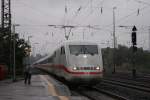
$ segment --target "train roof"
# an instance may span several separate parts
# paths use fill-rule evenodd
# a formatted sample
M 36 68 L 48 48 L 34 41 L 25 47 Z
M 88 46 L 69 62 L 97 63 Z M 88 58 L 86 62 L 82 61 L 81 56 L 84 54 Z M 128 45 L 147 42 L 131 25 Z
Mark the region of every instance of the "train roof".
M 52 55 L 48 55 L 34 62 L 33 64 L 39 63 L 39 62 L 43 61 L 51 56 Z

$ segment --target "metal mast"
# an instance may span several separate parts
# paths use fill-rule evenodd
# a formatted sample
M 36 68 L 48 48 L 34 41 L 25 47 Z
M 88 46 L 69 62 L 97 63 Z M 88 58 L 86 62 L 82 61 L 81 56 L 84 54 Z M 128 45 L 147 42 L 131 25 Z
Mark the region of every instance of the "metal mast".
M 116 49 L 116 41 L 117 43 L 115 33 L 116 28 L 115 30 L 115 23 L 116 25 L 115 20 L 115 11 L 116 7 L 113 7 L 113 42 L 114 46 L 113 57 L 113 73 L 116 73 L 116 59 L 115 55 Z
M 10 34 L 11 30 L 11 4 L 10 0 L 1 0 L 1 10 L 2 8 L 1 13 L 1 21 L 3 32 L 7 32 L 5 33 L 9 32 Z
M 150 26 L 149 28 L 149 53 L 150 51 Z
M 9 40 L 8 44 L 9 42 L 9 70 L 10 72 L 11 64 L 11 1 L 9 0 L 1 0 L 1 31 L 0 35 L 4 35 L 4 36 L 8 37 L 8 42 Z

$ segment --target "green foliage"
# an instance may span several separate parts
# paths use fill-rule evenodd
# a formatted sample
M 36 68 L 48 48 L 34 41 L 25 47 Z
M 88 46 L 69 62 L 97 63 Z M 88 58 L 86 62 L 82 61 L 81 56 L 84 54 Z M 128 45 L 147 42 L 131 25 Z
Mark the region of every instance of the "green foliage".
M 13 64 L 12 60 L 13 62 L 14 46 L 13 48 L 14 38 L 15 40 L 15 45 L 16 49 L 15 47 L 16 57 L 16 70 L 20 70 L 18 69 L 22 70 L 23 64 L 23 59 L 26 55 L 25 48 L 30 48 L 30 46 L 26 43 L 24 39 L 20 39 L 18 35 L 19 34 L 12 35 L 11 40 L 10 39 L 10 33 L 5 33 L 5 35 L 2 31 L 0 34 L 1 34 L 0 41 L 0 63 L 6 64 L 8 67 L 8 68 L 10 72 Z M 11 56 L 11 61 L 10 59 Z
M 138 48 L 137 51 L 138 52 L 133 53 L 133 51 L 131 47 L 129 48 L 125 46 L 119 45 L 117 49 L 114 50 L 113 48 L 106 48 L 102 49 L 102 51 L 104 62 L 104 67 L 107 69 L 111 69 L 111 71 L 114 63 L 115 61 L 116 69 L 121 70 L 131 70 L 133 66 L 133 59 L 135 63 L 135 65 L 137 70 L 141 71 L 145 71 L 150 72 L 150 52 L 146 51 L 145 52 L 142 48 Z

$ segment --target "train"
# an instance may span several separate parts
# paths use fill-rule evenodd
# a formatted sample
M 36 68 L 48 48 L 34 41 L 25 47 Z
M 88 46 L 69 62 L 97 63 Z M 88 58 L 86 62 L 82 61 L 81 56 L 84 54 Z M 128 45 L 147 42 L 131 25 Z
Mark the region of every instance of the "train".
M 100 82 L 103 77 L 103 63 L 101 50 L 100 46 L 96 43 L 84 41 L 68 41 L 63 43 L 62 43 L 52 54 L 43 58 L 39 60 L 34 63 L 34 66 L 40 69 L 44 70 L 57 76 L 66 80 L 71 83 L 78 84 L 78 83 L 81 84 L 81 83 L 86 84 L 95 84 Z

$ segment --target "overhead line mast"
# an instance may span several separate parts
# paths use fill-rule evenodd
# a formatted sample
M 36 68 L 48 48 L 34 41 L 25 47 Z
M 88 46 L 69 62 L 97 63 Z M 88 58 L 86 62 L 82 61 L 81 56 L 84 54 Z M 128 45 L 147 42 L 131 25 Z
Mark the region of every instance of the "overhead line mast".
M 77 25 L 79 26 L 73 25 L 48 25 L 48 26 L 56 28 L 63 28 L 65 32 L 65 36 L 66 40 L 68 40 L 72 29 L 74 28 L 83 27 L 91 28 L 97 30 L 101 30 L 101 28 L 97 28 L 93 26 L 89 25 L 81 26 Z M 68 33 L 67 31 L 68 28 Z
M 11 70 L 11 61 L 12 63 L 11 58 L 12 60 L 11 56 L 12 58 L 11 51 L 11 1 L 9 0 L 1 0 L 1 30 L 0 34 L 3 38 L 3 36 L 9 37 L 8 38 L 9 43 L 8 41 L 9 45 L 9 58 L 8 56 L 9 60 L 9 68 L 8 66 L 9 73 Z M 6 49 L 8 49 L 7 47 Z
M 2 26 L 1 26 L 5 33 L 6 32 L 11 32 L 11 4 L 10 0 L 1 0 L 1 10 L 2 8 L 1 13 L 1 22 Z

